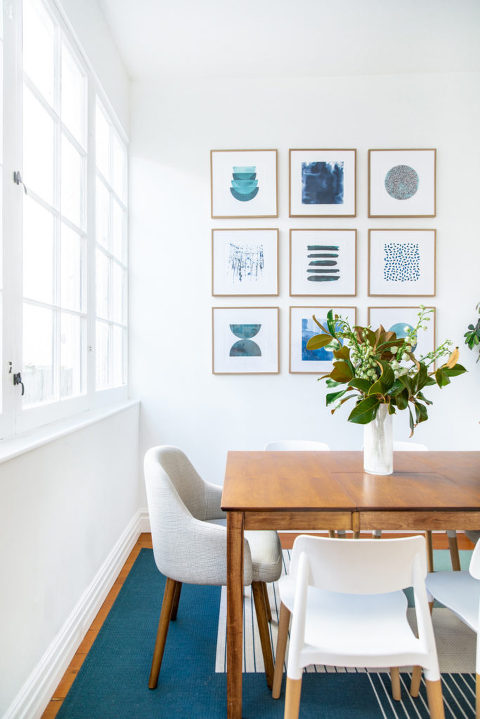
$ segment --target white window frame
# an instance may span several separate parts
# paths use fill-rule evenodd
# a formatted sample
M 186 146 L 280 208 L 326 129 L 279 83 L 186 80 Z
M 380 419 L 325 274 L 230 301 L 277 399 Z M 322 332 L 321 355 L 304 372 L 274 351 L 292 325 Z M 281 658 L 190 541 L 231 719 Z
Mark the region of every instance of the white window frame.
M 91 410 L 126 400 L 128 396 L 128 353 L 125 349 L 126 385 L 100 390 L 95 389 L 95 259 L 96 239 L 95 216 L 95 183 L 96 175 L 95 144 L 95 102 L 98 95 L 112 125 L 126 148 L 128 161 L 128 138 L 116 114 L 60 5 L 54 0 L 42 0 L 61 32 L 65 42 L 85 73 L 87 86 L 86 194 L 86 346 L 86 379 L 85 394 L 23 409 L 19 386 L 13 386 L 12 373 L 22 372 L 22 244 L 23 188 L 13 183 L 13 171 L 22 170 L 22 103 L 23 91 L 22 42 L 22 0 L 5 0 L 4 4 L 4 106 L 9 108 L 4 114 L 3 231 L 3 296 L 2 388 L 3 403 L 0 418 L 0 438 L 7 438 L 45 424 Z M 128 210 L 127 206 L 127 255 L 128 259 Z M 127 164 L 127 195 L 128 199 L 128 168 Z M 126 293 L 128 297 L 128 272 Z M 12 372 L 8 371 L 12 361 Z

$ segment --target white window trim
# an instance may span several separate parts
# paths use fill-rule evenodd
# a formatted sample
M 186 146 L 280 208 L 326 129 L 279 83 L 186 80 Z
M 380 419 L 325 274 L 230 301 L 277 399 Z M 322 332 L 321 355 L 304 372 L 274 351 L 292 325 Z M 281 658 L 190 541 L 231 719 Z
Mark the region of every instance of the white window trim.
M 22 267 L 22 242 L 7 242 L 5 238 L 22 238 L 22 188 L 13 183 L 13 172 L 22 168 L 22 128 L 15 112 L 4 112 L 4 166 L 3 199 L 4 206 L 3 221 L 4 312 L 2 353 L 3 411 L 0 417 L 0 438 L 7 440 L 19 434 L 31 431 L 38 427 L 70 417 L 126 401 L 129 395 L 128 334 L 125 355 L 127 370 L 126 385 L 96 390 L 95 385 L 95 329 L 96 314 L 95 291 L 95 262 L 96 240 L 95 213 L 95 182 L 97 174 L 95 151 L 95 100 L 99 98 L 115 130 L 126 147 L 128 159 L 128 137 L 117 115 L 58 0 L 43 0 L 62 31 L 69 50 L 83 67 L 87 80 L 87 145 L 83 149 L 75 138 L 68 136 L 76 148 L 86 154 L 86 176 L 87 180 L 86 203 L 87 209 L 85 234 L 87 239 L 86 261 L 87 279 L 86 331 L 87 341 L 85 394 L 21 410 L 20 388 L 13 385 L 9 365 L 11 361 L 14 373 L 22 370 L 22 271 L 12 272 L 8 269 Z M 4 97 L 8 99 L 9 105 L 21 109 L 23 90 L 21 0 L 8 0 L 4 4 Z M 126 222 L 127 266 L 128 262 L 128 209 L 114 191 L 115 196 L 127 212 Z M 127 272 L 126 287 L 127 299 L 129 280 Z M 77 233 L 80 229 L 70 222 L 71 226 Z M 127 195 L 128 199 L 128 168 L 127 164 Z M 128 304 L 126 322 L 128 332 Z M 105 186 L 110 187 L 104 176 Z

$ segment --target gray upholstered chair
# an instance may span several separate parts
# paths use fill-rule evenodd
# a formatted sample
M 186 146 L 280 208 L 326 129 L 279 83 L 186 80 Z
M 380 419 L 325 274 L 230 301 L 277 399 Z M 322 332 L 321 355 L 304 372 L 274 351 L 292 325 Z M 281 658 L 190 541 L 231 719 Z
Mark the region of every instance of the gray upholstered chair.
M 154 689 L 157 685 L 170 621 L 176 619 L 182 583 L 225 586 L 227 582 L 227 536 L 225 524 L 225 514 L 220 507 L 222 488 L 202 480 L 184 453 L 175 447 L 159 445 L 146 452 L 144 463 L 146 488 L 155 562 L 160 572 L 167 576 L 149 680 L 149 688 Z M 246 531 L 244 547 L 244 584 L 252 587 L 268 687 L 273 685 L 273 662 L 268 625 L 270 614 L 265 583 L 277 580 L 281 574 L 282 562 L 281 544 L 275 531 Z

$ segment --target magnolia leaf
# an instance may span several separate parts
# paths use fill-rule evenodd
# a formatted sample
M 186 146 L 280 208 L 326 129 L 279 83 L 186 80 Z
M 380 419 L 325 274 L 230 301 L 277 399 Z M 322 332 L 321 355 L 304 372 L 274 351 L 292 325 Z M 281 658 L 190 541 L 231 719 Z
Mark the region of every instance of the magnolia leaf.
M 313 350 L 322 348 L 329 344 L 333 339 L 330 334 L 318 334 L 310 338 L 307 343 L 307 350 Z
M 341 360 L 333 363 L 333 368 L 330 374 L 330 378 L 341 383 L 348 382 L 352 379 L 353 375 L 352 371 L 349 365 L 345 361 Z
M 457 346 L 454 351 L 450 354 L 449 358 L 445 364 L 444 367 L 446 367 L 450 369 L 454 367 L 457 363 L 459 356 L 459 349 Z
M 317 325 L 325 334 L 329 334 L 328 330 L 322 325 L 319 323 L 315 316 L 316 315 L 312 315 L 312 318 Z
M 350 386 L 361 391 L 362 392 L 367 393 L 372 383 L 368 380 L 360 378 L 355 378 L 349 381 L 349 386 Z
M 444 387 L 450 383 L 450 380 L 445 370 L 441 368 L 440 368 L 436 370 L 435 375 L 436 382 L 440 388 Z
M 350 351 L 349 347 L 343 345 L 340 349 L 334 350 L 333 355 L 338 359 L 349 360 L 350 356 Z
M 333 388 L 343 383 L 337 382 L 336 381 L 329 378 L 326 381 L 326 383 L 327 387 L 332 388 Z
M 410 405 L 408 405 L 409 415 L 409 424 L 411 432 L 409 436 L 410 438 L 412 437 L 414 433 L 415 425 Z
M 333 402 L 342 397 L 349 390 L 345 389 L 335 392 L 326 394 L 326 406 L 328 406 Z
M 405 387 L 395 398 L 395 402 L 397 406 L 400 410 L 402 410 L 406 409 L 408 405 L 409 395 L 408 391 Z
M 428 399 L 424 396 L 423 392 L 419 391 L 417 394 L 417 397 L 423 401 L 426 405 L 432 405 L 433 403 L 432 401 Z
M 333 311 L 331 308 L 327 313 L 327 323 L 328 331 L 329 331 L 331 335 L 335 337 L 336 331 L 336 321 L 335 323 L 336 315 L 334 319 Z
M 442 368 L 444 374 L 445 374 L 449 377 L 451 377 L 458 376 L 468 371 L 462 365 L 458 364 L 455 365 L 455 366 L 451 368 L 447 367 Z
M 417 401 L 413 404 L 415 404 L 416 418 L 416 424 L 418 424 L 428 419 L 428 414 L 427 409 L 424 405 Z
M 377 397 L 373 396 L 368 396 L 357 404 L 348 417 L 348 421 L 360 424 L 366 424 L 372 421 L 375 417 L 380 403 Z

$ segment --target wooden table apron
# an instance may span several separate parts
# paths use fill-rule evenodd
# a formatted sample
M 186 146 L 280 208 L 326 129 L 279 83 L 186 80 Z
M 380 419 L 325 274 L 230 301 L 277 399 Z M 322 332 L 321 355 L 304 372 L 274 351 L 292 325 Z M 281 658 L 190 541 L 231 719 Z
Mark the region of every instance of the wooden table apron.
M 227 719 L 242 719 L 243 603 L 243 557 L 244 529 L 306 530 L 350 529 L 354 531 L 379 529 L 394 530 L 480 529 L 480 452 L 395 452 L 393 476 L 380 477 L 363 474 L 363 454 L 359 452 L 229 452 L 221 507 L 227 512 Z

